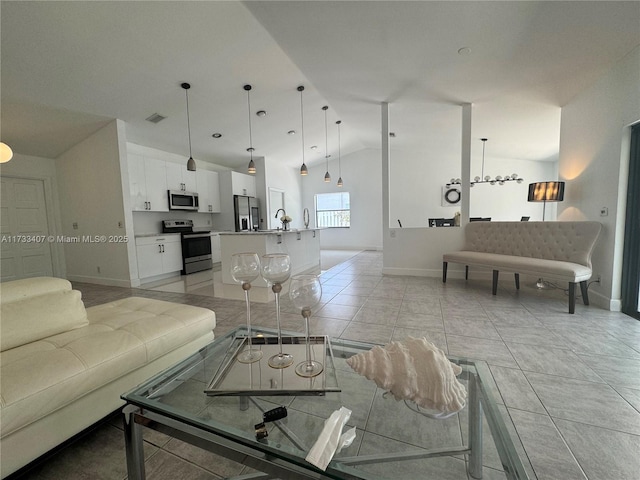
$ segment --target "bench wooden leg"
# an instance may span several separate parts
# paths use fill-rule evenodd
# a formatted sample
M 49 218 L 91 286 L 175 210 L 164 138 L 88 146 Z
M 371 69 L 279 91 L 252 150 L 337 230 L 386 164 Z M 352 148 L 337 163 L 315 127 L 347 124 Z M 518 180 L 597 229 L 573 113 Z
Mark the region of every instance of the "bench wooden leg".
M 576 285 L 575 282 L 569 282 L 569 313 L 574 315 L 575 311 L 575 306 L 576 302 L 575 293 L 575 289 Z
M 447 276 L 447 272 L 448 262 L 443 262 L 443 268 L 442 279 L 443 283 L 446 283 Z
M 465 280 L 468 280 L 469 268 L 469 266 L 467 265 L 465 265 Z
M 499 271 L 497 270 L 493 270 L 493 276 L 492 293 L 493 295 L 497 295 L 497 288 Z
M 520 288 L 520 280 L 519 273 L 514 273 L 515 283 L 516 289 L 519 290 Z
M 586 281 L 581 281 L 580 284 L 581 291 L 584 305 L 589 305 L 588 290 L 587 286 L 588 286 Z

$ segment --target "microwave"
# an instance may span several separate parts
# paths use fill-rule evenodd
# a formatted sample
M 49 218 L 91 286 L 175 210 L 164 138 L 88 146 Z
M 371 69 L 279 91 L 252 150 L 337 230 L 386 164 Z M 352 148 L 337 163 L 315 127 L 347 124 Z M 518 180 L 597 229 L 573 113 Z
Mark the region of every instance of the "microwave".
M 169 208 L 171 210 L 184 210 L 197 211 L 199 207 L 198 194 L 194 192 L 176 191 L 168 190 Z

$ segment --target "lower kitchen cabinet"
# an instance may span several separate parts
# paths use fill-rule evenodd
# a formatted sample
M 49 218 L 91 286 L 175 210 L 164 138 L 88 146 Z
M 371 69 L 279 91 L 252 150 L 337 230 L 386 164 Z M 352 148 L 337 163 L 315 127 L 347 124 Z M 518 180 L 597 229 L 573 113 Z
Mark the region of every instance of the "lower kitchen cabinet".
M 180 234 L 165 234 L 156 236 L 136 237 L 136 248 L 139 278 L 147 278 L 169 273 L 181 271 L 183 266 L 181 242 Z
M 220 235 L 217 233 L 211 233 L 211 247 L 212 263 L 215 264 L 221 262 L 221 250 Z

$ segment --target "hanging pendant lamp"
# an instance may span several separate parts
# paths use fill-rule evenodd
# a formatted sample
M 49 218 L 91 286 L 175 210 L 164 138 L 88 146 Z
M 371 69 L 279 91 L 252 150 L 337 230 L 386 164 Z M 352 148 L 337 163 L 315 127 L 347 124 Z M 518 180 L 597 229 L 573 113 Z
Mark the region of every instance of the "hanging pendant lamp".
M 304 145 L 304 127 L 303 104 L 303 97 L 302 93 L 304 90 L 304 86 L 300 86 L 296 88 L 300 93 L 300 97 L 301 119 L 301 128 L 302 150 L 302 164 L 300 170 L 300 175 L 304 176 L 308 175 L 308 171 L 307 167 L 305 163 L 304 154 L 305 150 Z
M 339 187 L 343 187 L 343 180 L 341 176 L 341 148 L 340 143 L 341 145 L 340 128 L 341 122 L 339 119 L 336 123 L 338 127 L 338 148 L 339 170 L 339 178 L 337 182 L 337 186 Z
M 186 101 L 187 123 L 188 130 L 189 150 L 189 158 L 187 162 L 187 171 L 196 171 L 196 164 L 192 156 L 192 152 L 190 130 L 189 105 L 188 100 L 188 91 L 191 87 L 189 83 L 182 83 L 181 86 L 185 91 Z
M 325 117 L 325 149 L 326 169 L 327 167 L 326 172 L 324 178 L 324 182 L 327 183 L 331 181 L 331 177 L 329 171 L 329 167 L 328 160 L 330 155 L 328 153 L 328 142 L 327 119 L 327 111 L 329 107 L 327 106 L 323 106 L 322 109 L 324 111 Z
M 249 134 L 250 146 L 247 150 L 250 154 L 250 161 L 248 165 L 247 172 L 250 174 L 256 174 L 256 169 L 252 154 L 253 154 L 254 149 L 252 145 L 252 139 L 251 116 L 250 93 L 252 86 L 247 84 L 243 87 L 247 94 L 248 107 L 249 129 Z

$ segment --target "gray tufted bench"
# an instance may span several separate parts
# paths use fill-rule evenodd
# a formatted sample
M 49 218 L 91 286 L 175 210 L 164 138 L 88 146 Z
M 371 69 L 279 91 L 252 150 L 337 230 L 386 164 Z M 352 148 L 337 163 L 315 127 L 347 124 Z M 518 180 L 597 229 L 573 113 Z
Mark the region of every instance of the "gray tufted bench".
M 499 271 L 514 272 L 516 286 L 519 290 L 519 274 L 527 274 L 553 280 L 569 282 L 569 313 L 575 313 L 575 283 L 580 283 L 584 305 L 588 305 L 587 280 L 592 277 L 591 257 L 594 246 L 601 229 L 599 222 L 470 222 L 465 227 L 465 250 L 443 254 L 443 282 L 446 282 L 448 262 L 465 264 L 465 278 L 468 278 L 468 266 L 492 268 L 493 272 L 492 294 L 496 296 Z

